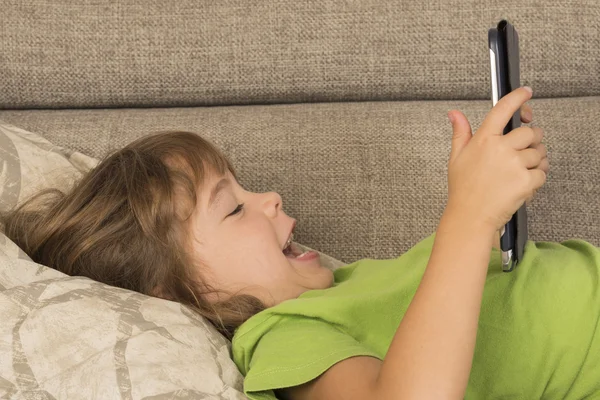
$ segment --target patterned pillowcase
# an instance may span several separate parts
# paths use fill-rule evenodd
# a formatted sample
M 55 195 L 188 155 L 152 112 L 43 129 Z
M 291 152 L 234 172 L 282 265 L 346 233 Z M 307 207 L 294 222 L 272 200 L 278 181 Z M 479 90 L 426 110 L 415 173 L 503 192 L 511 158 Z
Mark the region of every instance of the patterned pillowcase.
M 63 191 L 68 190 L 73 183 L 80 178 L 82 174 L 95 166 L 98 161 L 81 153 L 65 149 L 54 145 L 40 136 L 0 121 L 0 212 L 10 209 L 42 188 L 57 188 Z
M 156 399 L 199 398 L 243 399 L 243 378 L 230 358 L 230 342 L 217 332 L 212 325 L 180 304 L 105 285 L 84 277 L 72 277 L 36 263 L 0 232 L 0 356 L 0 398 L 19 398 L 24 397 L 84 399 L 97 398 L 151 398 Z M 0 122 L 0 211 L 9 210 L 39 189 L 51 187 L 67 190 L 83 173 L 96 165 L 98 161 L 79 153 L 55 146 L 39 136 L 7 124 Z M 332 269 L 342 266 L 342 262 L 321 253 L 323 264 Z M 297 244 L 302 250 L 311 248 Z

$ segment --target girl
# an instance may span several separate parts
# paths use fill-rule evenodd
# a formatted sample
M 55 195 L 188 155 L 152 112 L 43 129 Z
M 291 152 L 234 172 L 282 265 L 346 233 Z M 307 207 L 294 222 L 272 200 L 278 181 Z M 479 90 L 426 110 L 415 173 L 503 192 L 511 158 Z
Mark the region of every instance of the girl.
M 399 258 L 390 260 L 361 260 L 332 272 L 320 265 L 317 252 L 300 253 L 292 243 L 295 220 L 284 214 L 278 193 L 250 193 L 238 184 L 233 166 L 220 151 L 197 135 L 183 132 L 164 133 L 139 139 L 104 160 L 67 195 L 53 191 L 42 193 L 4 218 L 7 235 L 36 261 L 72 275 L 84 275 L 101 282 L 184 303 L 208 319 L 232 341 L 234 360 L 246 378 L 244 390 L 251 399 L 340 399 L 579 398 L 600 392 L 600 342 L 595 333 L 600 311 L 599 275 L 600 250 L 580 239 L 560 243 L 528 242 L 521 266 L 513 273 L 502 274 L 493 238 L 514 212 L 544 184 L 549 166 L 540 128 L 521 127 L 503 136 L 503 126 L 520 107 L 526 123 L 531 89 L 521 87 L 499 101 L 474 135 L 462 112 L 449 112 L 454 132 L 448 170 L 449 192 L 447 205 L 436 231 Z

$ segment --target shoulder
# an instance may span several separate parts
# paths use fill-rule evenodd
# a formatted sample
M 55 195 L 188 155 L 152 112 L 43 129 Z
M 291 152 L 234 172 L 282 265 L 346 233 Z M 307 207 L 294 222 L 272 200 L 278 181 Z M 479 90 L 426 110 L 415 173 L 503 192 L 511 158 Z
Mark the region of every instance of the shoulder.
M 243 332 L 238 331 L 232 342 L 232 350 L 234 361 L 245 377 L 244 386 L 248 392 L 258 393 L 282 387 L 292 387 L 301 385 L 314 379 L 337 363 L 346 359 L 359 356 L 379 357 L 374 351 L 358 341 L 354 337 L 328 322 L 321 319 L 295 315 L 276 315 L 265 319 Z

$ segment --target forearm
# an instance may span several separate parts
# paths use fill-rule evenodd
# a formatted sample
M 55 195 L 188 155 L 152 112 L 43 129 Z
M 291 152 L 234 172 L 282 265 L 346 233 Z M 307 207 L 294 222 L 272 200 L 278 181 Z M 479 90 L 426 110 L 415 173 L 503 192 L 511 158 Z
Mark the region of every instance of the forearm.
M 438 227 L 432 253 L 422 280 L 410 305 L 393 339 L 378 376 L 376 390 L 380 399 L 463 399 L 468 380 L 474 351 L 482 294 L 492 245 L 496 234 L 482 225 L 468 223 L 450 214 L 444 214 Z

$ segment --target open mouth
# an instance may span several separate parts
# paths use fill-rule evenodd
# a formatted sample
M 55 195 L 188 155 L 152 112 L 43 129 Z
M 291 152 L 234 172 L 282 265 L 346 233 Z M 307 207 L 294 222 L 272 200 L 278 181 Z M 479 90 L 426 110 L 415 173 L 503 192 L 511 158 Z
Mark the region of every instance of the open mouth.
M 290 241 L 287 247 L 283 249 L 283 251 L 284 255 L 288 258 L 296 258 L 302 254 L 302 251 L 296 247 L 296 245 Z
M 319 257 L 318 253 L 314 251 L 308 251 L 302 252 L 294 243 L 290 243 L 283 251 L 284 255 L 289 259 L 293 259 L 299 261 L 308 261 L 313 260 Z
M 319 253 L 315 251 L 310 251 L 310 250 L 302 252 L 302 250 L 293 243 L 293 230 L 295 226 L 295 221 L 285 246 L 282 251 L 286 258 L 295 260 L 300 261 L 309 261 L 314 260 L 319 258 Z

